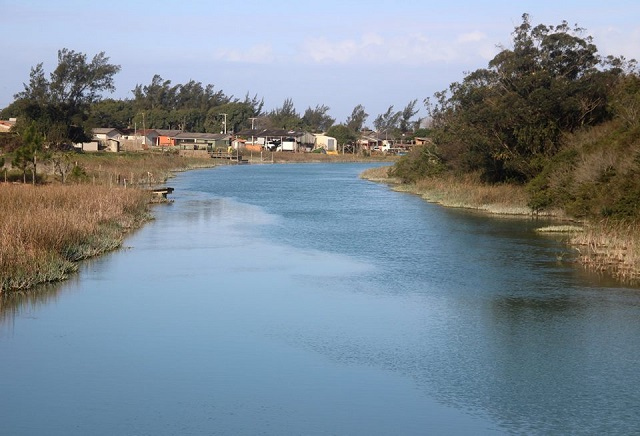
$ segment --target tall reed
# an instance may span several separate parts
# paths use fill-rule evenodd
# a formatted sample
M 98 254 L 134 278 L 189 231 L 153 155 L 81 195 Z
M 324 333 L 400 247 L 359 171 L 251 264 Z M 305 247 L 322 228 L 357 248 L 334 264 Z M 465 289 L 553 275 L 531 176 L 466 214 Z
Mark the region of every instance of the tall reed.
M 570 242 L 578 249 L 580 262 L 592 270 L 610 273 L 624 282 L 636 284 L 640 282 L 640 222 L 614 222 L 605 220 L 600 222 L 590 224 L 586 226 L 585 231 L 574 235 Z
M 93 185 L 52 185 L 40 186 L 4 184 L 0 185 L 0 293 L 20 289 L 27 289 L 38 283 L 60 280 L 76 268 L 75 262 L 118 247 L 122 241 L 123 233 L 138 226 L 149 217 L 148 212 L 150 193 L 141 190 Z

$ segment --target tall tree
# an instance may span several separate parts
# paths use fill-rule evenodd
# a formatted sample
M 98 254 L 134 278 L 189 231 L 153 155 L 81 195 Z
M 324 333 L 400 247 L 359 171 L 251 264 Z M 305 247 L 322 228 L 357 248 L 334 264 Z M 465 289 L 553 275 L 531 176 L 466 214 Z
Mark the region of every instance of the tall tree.
M 430 108 L 435 126 L 439 127 L 435 139 L 440 142 L 456 143 L 456 147 L 446 147 L 453 152 L 448 157 L 466 165 L 466 170 L 480 170 L 490 181 L 518 180 L 524 182 L 534 177 L 548 159 L 561 149 L 563 132 L 570 132 L 580 127 L 599 123 L 611 116 L 608 93 L 620 74 L 612 65 L 599 57 L 591 37 L 583 35 L 584 30 L 578 27 L 570 28 L 565 21 L 556 26 L 531 25 L 528 14 L 523 14 L 522 23 L 513 31 L 512 48 L 503 48 L 489 63 L 488 67 L 467 74 L 462 82 L 451 84 L 448 91 L 436 95 L 438 103 Z M 445 158 L 448 151 L 443 147 Z
M 315 109 L 307 108 L 302 118 L 302 122 L 303 128 L 310 130 L 311 132 L 318 133 L 325 132 L 334 124 L 335 120 L 328 113 L 330 109 L 327 105 L 316 105 Z
M 366 113 L 363 105 L 359 104 L 360 105 L 355 106 L 353 110 L 351 115 L 347 119 L 345 125 L 350 129 L 355 132 L 360 132 L 365 126 L 366 119 L 368 118 L 369 114 Z
M 375 128 L 378 132 L 387 131 L 391 132 L 393 130 L 398 128 L 399 121 L 402 115 L 402 112 L 394 112 L 394 107 L 395 106 L 391 105 L 384 114 L 380 114 L 376 118 L 373 123 Z
M 66 49 L 58 50 L 58 65 L 47 80 L 41 63 L 31 69 L 29 84 L 24 84 L 24 90 L 14 96 L 22 101 L 17 128 L 18 132 L 24 132 L 33 124 L 38 132 L 43 135 L 48 146 L 55 147 L 67 142 L 81 142 L 89 139 L 86 133 L 91 127 L 87 122 L 91 105 L 101 99 L 102 92 L 114 92 L 114 75 L 120 70 L 120 66 L 111 64 L 103 52 L 95 55 L 89 63 L 85 54 Z
M 43 151 L 43 137 L 37 130 L 35 122 L 31 122 L 29 126 L 24 129 L 21 140 L 22 144 L 15 152 L 12 164 L 15 167 L 20 169 L 23 174 L 23 183 L 26 183 L 26 173 L 28 168 L 31 167 L 32 177 L 32 182 L 35 186 L 36 180 L 38 159 L 40 158 Z
M 402 133 L 406 133 L 412 129 L 412 124 L 416 124 L 410 120 L 420 111 L 414 107 L 417 105 L 417 99 L 410 102 L 405 107 L 401 112 L 399 119 L 399 128 Z
M 284 101 L 282 106 L 272 110 L 268 115 L 271 126 L 275 128 L 292 130 L 300 128 L 302 124 L 302 121 L 296 110 L 292 99 L 288 98 Z
M 347 126 L 342 124 L 332 126 L 328 130 L 326 134 L 333 137 L 337 139 L 338 144 L 343 146 L 343 150 L 345 145 L 349 144 L 353 144 L 357 138 L 357 134 L 351 129 Z

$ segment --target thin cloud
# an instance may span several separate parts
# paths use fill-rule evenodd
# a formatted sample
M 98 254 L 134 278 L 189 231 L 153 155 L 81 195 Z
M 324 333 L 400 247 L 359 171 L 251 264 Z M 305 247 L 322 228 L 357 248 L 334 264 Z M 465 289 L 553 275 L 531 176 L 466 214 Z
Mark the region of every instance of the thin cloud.
M 214 58 L 218 60 L 236 63 L 244 63 L 267 64 L 276 61 L 276 56 L 273 48 L 271 44 L 257 44 L 245 50 L 241 49 L 219 49 L 214 52 Z
M 434 62 L 453 62 L 474 57 L 486 58 L 489 53 L 488 48 L 495 54 L 495 46 L 489 43 L 486 35 L 480 32 L 463 34 L 458 37 L 445 40 L 431 38 L 423 33 L 415 32 L 390 36 L 373 33 L 364 34 L 358 39 L 331 40 L 325 37 L 306 39 L 300 47 L 300 55 L 304 62 L 327 64 L 335 63 L 342 64 L 387 64 L 391 62 L 411 66 L 428 65 Z

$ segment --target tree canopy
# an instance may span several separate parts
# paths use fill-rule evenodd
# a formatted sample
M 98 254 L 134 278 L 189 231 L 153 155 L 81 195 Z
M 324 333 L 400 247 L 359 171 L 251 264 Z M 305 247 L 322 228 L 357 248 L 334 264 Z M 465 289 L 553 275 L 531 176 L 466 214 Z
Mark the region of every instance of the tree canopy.
M 468 73 L 461 82 L 452 83 L 448 90 L 435 94 L 436 102 L 426 101 L 435 127 L 435 137 L 444 160 L 464 171 L 480 171 L 487 181 L 527 181 L 536 175 L 548 159 L 560 150 L 563 133 L 602 122 L 610 117 L 609 91 L 622 71 L 612 59 L 601 59 L 590 36 L 583 36 L 584 30 L 576 26 L 572 28 L 564 21 L 558 26 L 531 25 L 528 14 L 524 14 L 520 25 L 514 29 L 511 48 L 503 48 L 489 63 L 487 67 Z
M 91 105 L 99 101 L 105 91 L 110 92 L 114 91 L 114 75 L 120 70 L 120 66 L 109 63 L 109 58 L 102 51 L 88 61 L 86 55 L 65 48 L 58 51 L 58 64 L 54 71 L 46 78 L 42 62 L 31 68 L 29 84 L 24 84 L 24 90 L 15 95 L 15 108 L 19 120 L 18 131 L 24 131 L 32 125 L 43 136 L 48 146 L 55 147 L 67 142 L 82 142 L 88 138 L 87 132 L 92 126 L 87 125 Z

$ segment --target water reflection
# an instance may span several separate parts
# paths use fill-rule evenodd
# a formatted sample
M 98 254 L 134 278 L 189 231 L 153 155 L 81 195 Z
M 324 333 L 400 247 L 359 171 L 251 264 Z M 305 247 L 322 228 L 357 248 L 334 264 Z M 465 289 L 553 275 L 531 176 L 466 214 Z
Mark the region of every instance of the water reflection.
M 61 283 L 46 283 L 26 291 L 13 292 L 0 294 L 0 327 L 3 328 L 13 326 L 14 322 L 17 317 L 27 318 L 35 315 L 40 308 L 57 302 L 66 285 Z M 77 282 L 78 278 L 75 274 L 70 277 L 67 282 Z

